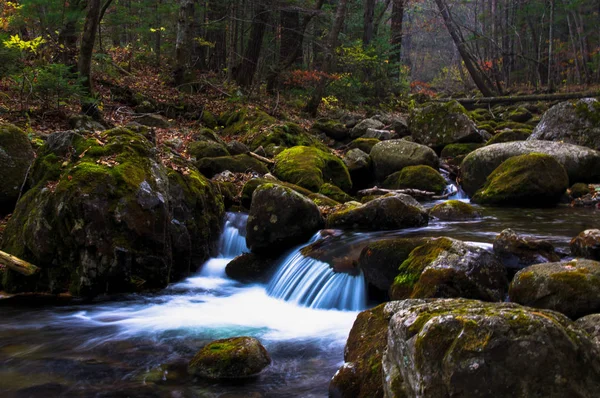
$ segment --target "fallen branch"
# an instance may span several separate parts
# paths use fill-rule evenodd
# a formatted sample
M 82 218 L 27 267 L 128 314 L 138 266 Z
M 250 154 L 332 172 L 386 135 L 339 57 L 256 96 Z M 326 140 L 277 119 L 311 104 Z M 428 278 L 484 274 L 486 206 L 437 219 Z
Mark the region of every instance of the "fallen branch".
M 511 104 L 519 102 L 540 101 L 551 101 L 577 99 L 591 97 L 600 97 L 600 92 L 588 92 L 586 93 L 578 92 L 576 93 L 546 94 L 536 95 L 512 96 L 492 97 L 470 98 L 466 98 L 452 99 L 454 98 L 436 99 L 432 101 L 437 102 L 447 102 L 455 100 L 456 101 L 463 105 L 495 104 L 505 103 L 506 104 Z
M 34 265 L 5 252 L 0 251 L 0 263 L 3 264 L 10 269 L 16 272 L 20 273 L 24 275 L 29 276 L 33 275 L 40 271 L 40 268 Z
M 433 192 L 425 191 L 414 189 L 400 189 L 396 190 L 375 187 L 367 189 L 356 192 L 358 196 L 361 197 L 373 195 L 384 195 L 392 193 L 393 194 L 406 194 L 414 197 L 425 198 L 436 200 L 445 199 L 457 193 L 456 189 L 443 195 L 438 195 Z
M 266 163 L 270 165 L 274 165 L 275 163 L 274 161 L 265 157 L 264 157 L 252 152 L 247 152 L 248 155 L 262 162 Z

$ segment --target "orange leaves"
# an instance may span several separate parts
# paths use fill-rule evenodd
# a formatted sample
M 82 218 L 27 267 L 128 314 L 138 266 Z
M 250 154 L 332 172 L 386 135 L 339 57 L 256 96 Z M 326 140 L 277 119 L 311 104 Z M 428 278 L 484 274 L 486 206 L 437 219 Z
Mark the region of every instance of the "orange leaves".
M 285 74 L 284 81 L 284 85 L 290 88 L 310 88 L 316 86 L 322 79 L 331 80 L 339 80 L 341 75 L 333 74 L 328 74 L 320 71 L 312 70 L 314 71 L 302 70 L 294 70 Z

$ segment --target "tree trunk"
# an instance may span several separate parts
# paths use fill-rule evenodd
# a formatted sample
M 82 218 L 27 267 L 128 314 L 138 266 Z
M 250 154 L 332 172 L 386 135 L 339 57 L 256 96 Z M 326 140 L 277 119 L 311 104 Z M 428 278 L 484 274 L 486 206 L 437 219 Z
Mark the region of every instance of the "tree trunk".
M 88 9 L 86 17 L 82 36 L 79 56 L 78 69 L 79 75 L 83 80 L 84 85 L 90 94 L 92 93 L 91 72 L 91 65 L 94 45 L 98 28 L 101 4 L 101 0 L 90 0 L 88 4 Z
M 195 5 L 195 0 L 179 0 L 179 13 L 177 25 L 176 48 L 175 47 L 176 52 L 175 56 L 176 60 L 176 65 L 174 71 L 174 82 L 176 86 L 178 86 L 184 83 L 186 75 L 190 67 L 190 63 L 192 43 L 192 37 L 194 21 Z
M 401 55 L 403 32 L 403 20 L 406 0 L 394 0 L 392 8 L 391 27 L 391 43 L 392 47 L 390 60 L 392 64 L 397 64 L 397 67 L 394 68 L 396 72 L 394 77 L 399 77 L 398 68 L 401 61 Z
M 260 54 L 262 47 L 264 34 L 269 20 L 270 12 L 263 0 L 259 0 L 253 20 L 250 33 L 250 36 L 242 62 L 238 66 L 235 75 L 236 83 L 242 87 L 246 88 L 250 87 L 257 69 Z
M 227 59 L 227 51 L 226 20 L 228 12 L 227 2 L 222 0 L 210 0 L 208 6 L 207 14 L 208 18 L 207 38 L 210 43 L 215 45 L 209 51 L 209 57 L 208 66 L 211 71 L 219 72 L 225 68 Z
M 554 89 L 553 68 L 553 51 L 554 29 L 554 22 L 555 2 L 554 0 L 550 0 L 550 14 L 549 29 L 548 52 L 548 91 L 553 93 Z
M 363 23 L 363 36 L 362 40 L 363 44 L 363 47 L 367 47 L 373 39 L 374 31 L 374 24 L 375 8 L 376 0 L 365 0 L 364 14 Z
M 0 251 L 0 263 L 3 264 L 10 269 L 21 274 L 28 276 L 34 275 L 41 270 L 36 266 L 18 258 L 6 252 Z

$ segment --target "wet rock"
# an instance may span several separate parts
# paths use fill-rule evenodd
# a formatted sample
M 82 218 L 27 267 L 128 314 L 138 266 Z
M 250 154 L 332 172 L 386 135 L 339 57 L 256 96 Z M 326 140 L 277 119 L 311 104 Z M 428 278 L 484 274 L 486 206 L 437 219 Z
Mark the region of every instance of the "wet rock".
M 253 172 L 262 175 L 266 174 L 270 171 L 262 162 L 248 155 L 242 154 L 241 155 L 231 156 L 207 157 L 200 159 L 195 162 L 195 165 L 202 174 L 211 179 L 215 175 L 228 170 L 235 173 L 248 173 Z
M 469 204 L 458 200 L 449 200 L 447 201 L 436 205 L 430 210 L 429 215 L 443 221 L 458 221 L 479 219 L 481 216 L 475 208 Z
M 371 231 L 386 230 L 390 230 L 428 225 L 428 216 L 426 211 L 416 200 L 409 196 L 401 194 L 399 195 L 383 197 L 373 200 L 363 205 L 355 202 L 349 202 L 351 205 L 335 211 L 331 213 L 327 219 L 327 227 L 336 229 L 351 229 Z
M 593 98 L 586 98 L 573 102 L 563 102 L 550 108 L 543 116 L 531 135 L 527 140 L 539 140 L 558 141 L 578 145 L 585 146 L 593 149 L 600 150 L 600 101 Z
M 507 269 L 510 279 L 519 270 L 534 264 L 553 262 L 560 261 L 560 256 L 555 250 L 554 246 L 549 242 L 542 240 L 520 235 L 510 229 L 505 229 L 494 239 L 493 246 L 496 255 Z
M 580 318 L 576 322 L 575 320 L 575 325 L 583 330 L 588 333 L 596 345 L 600 348 L 600 314 L 593 314 Z
M 189 363 L 189 372 L 200 377 L 216 380 L 225 379 L 242 379 L 255 376 L 271 364 L 271 359 L 267 351 L 257 338 L 244 337 L 238 337 L 213 341 L 201 349 Z
M 305 242 L 325 224 L 318 207 L 311 200 L 289 188 L 269 183 L 260 186 L 254 191 L 246 229 L 247 233 L 246 238 L 247 245 L 253 252 L 270 254 L 282 252 L 295 245 Z
M 441 298 L 460 297 L 476 299 L 487 301 L 501 301 L 504 297 L 508 285 L 503 265 L 497 260 L 493 254 L 475 245 L 448 238 L 438 238 L 414 249 L 409 256 L 400 266 L 396 277 L 389 291 L 390 297 L 394 300 L 410 298 Z
M 569 186 L 569 178 L 566 171 L 562 165 L 550 155 L 531 153 L 510 158 L 503 163 L 489 175 L 484 186 L 476 192 L 472 199 L 474 203 L 493 205 L 524 206 L 547 206 L 557 204 Z
M 574 319 L 590 314 L 600 312 L 600 263 L 592 260 L 579 259 L 561 263 L 546 263 L 533 265 L 523 269 L 516 274 L 509 288 L 509 296 L 511 301 L 532 307 L 548 309 L 560 312 Z
M 190 156 L 197 160 L 205 158 L 210 158 L 226 156 L 231 156 L 226 146 L 218 142 L 206 140 L 191 143 L 188 148 L 188 152 Z
M 11 213 L 23 186 L 31 165 L 34 159 L 34 153 L 30 142 L 25 132 L 13 125 L 5 124 L 0 126 L 0 214 Z
M 332 120 L 322 119 L 313 124 L 313 129 L 323 133 L 334 140 L 341 141 L 349 137 L 350 130 L 343 123 Z
M 430 148 L 426 146 L 404 140 L 390 140 L 383 141 L 375 145 L 371 151 L 370 155 L 372 160 L 376 178 L 379 180 L 383 180 L 392 173 L 399 171 L 408 166 L 422 165 L 426 165 L 436 169 L 439 167 L 439 159 L 435 152 Z
M 484 185 L 488 176 L 507 159 L 516 156 L 533 153 L 538 153 L 550 155 L 561 164 L 567 172 L 570 183 L 583 182 L 592 182 L 600 180 L 600 152 L 584 147 L 565 143 L 545 141 L 517 141 L 486 146 L 476 150 L 468 155 L 461 164 L 462 184 L 463 189 L 471 196 Z
M 312 147 L 298 146 L 284 151 L 275 158 L 275 165 L 272 173 L 279 179 L 301 186 L 314 192 L 318 192 L 321 186 L 325 183 L 329 183 L 338 187 L 347 192 L 352 188 L 352 182 L 348 171 L 342 160 L 331 154 Z
M 592 229 L 590 230 L 586 230 L 582 232 L 576 237 L 571 240 L 570 245 L 571 252 L 574 256 L 600 261 L 600 230 L 596 229 Z
M 259 255 L 255 253 L 244 253 L 228 263 L 225 270 L 228 277 L 235 280 L 246 283 L 266 282 L 268 276 L 276 263 L 276 258 L 269 256 Z
M 409 166 L 405 167 L 401 170 L 390 175 L 386 178 L 383 184 L 384 187 L 390 189 L 414 189 L 441 194 L 445 189 L 447 185 L 446 181 L 442 175 L 437 170 L 425 165 L 420 165 L 418 166 Z
M 470 300 L 452 299 L 426 302 L 406 300 L 389 321 L 388 343 L 383 358 L 383 382 L 386 397 L 453 397 L 458 396 L 481 397 L 594 397 L 600 389 L 600 352 L 588 335 L 563 316 L 551 311 L 535 310 L 510 303 L 486 303 Z
M 361 137 L 365 135 L 368 129 L 374 129 L 379 130 L 384 128 L 386 126 L 381 122 L 374 119 L 365 119 L 359 123 L 350 130 L 350 136 L 353 138 L 357 138 Z
M 369 242 L 363 249 L 358 260 L 358 266 L 363 272 L 367 282 L 378 289 L 387 292 L 398 274 L 398 270 L 401 264 L 408 258 L 410 253 L 416 248 L 428 242 L 429 238 L 395 238 Z

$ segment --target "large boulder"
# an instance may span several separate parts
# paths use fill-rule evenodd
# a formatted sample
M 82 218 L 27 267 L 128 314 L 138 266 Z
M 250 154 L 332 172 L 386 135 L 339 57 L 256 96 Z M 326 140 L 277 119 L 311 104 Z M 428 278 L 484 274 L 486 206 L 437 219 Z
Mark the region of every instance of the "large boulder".
M 479 219 L 481 216 L 479 212 L 471 205 L 459 200 L 449 200 L 442 203 L 437 204 L 429 211 L 429 215 L 443 221 L 458 221 Z
M 238 256 L 228 263 L 225 270 L 226 273 L 229 278 L 246 283 L 263 282 L 267 282 L 267 277 L 270 272 L 277 263 L 277 257 L 260 255 L 255 253 L 243 253 L 242 255 Z
M 350 229 L 371 231 L 392 230 L 413 227 L 417 227 L 427 225 L 428 221 L 428 216 L 426 210 L 414 199 L 408 195 L 400 194 L 401 195 L 386 196 L 371 201 L 363 205 L 358 204 L 352 205 L 356 202 L 348 202 L 352 204 L 332 212 L 327 219 L 327 227 L 337 229 Z
M 493 248 L 496 255 L 507 269 L 509 276 L 513 276 L 517 271 L 531 265 L 535 264 L 560 261 L 560 255 L 556 252 L 554 247 L 550 242 L 526 236 L 519 235 L 514 231 L 510 229 L 506 229 L 496 236 L 493 243 Z
M 600 312 L 600 263 L 592 260 L 578 259 L 562 263 L 558 262 L 552 263 L 537 264 L 523 269 L 516 274 L 509 288 L 509 296 L 511 301 L 530 306 L 558 311 L 574 319 L 590 314 Z
M 545 113 L 528 140 L 540 140 L 557 141 L 584 146 L 594 149 L 600 150 L 600 101 L 593 98 L 586 98 L 573 102 L 563 102 L 552 107 Z
M 228 379 L 242 379 L 258 375 L 263 369 L 270 365 L 271 359 L 267 351 L 257 338 L 243 336 L 213 341 L 202 348 L 189 363 L 188 369 L 190 373 L 201 377 L 215 380 Z
M 465 109 L 455 101 L 445 103 L 431 103 L 424 107 L 415 107 L 412 111 L 409 118 L 409 126 L 414 142 L 441 150 L 445 146 L 449 144 L 469 142 L 480 143 L 485 142 L 484 138 L 468 115 Z
M 595 182 L 600 181 L 600 152 L 585 147 L 558 142 L 544 141 L 517 141 L 491 145 L 475 150 L 464 159 L 461 165 L 462 188 L 471 196 L 485 184 L 487 178 L 498 166 L 511 157 L 533 153 L 540 153 L 549 155 L 562 164 L 568 175 L 570 183 L 581 182 Z
M 324 183 L 330 183 L 337 186 L 345 191 L 351 190 L 352 184 L 348 170 L 342 160 L 331 154 L 312 147 L 300 146 L 285 150 L 276 157 L 273 173 L 280 179 L 300 186 L 317 193 Z
M 340 141 L 346 139 L 349 135 L 349 130 L 346 125 L 338 121 L 324 119 L 320 119 L 313 124 L 312 129 L 323 133 L 332 139 Z
M 415 189 L 440 194 L 445 190 L 447 183 L 443 176 L 436 170 L 427 165 L 421 165 L 417 166 L 408 166 L 399 171 L 388 176 L 384 181 L 383 186 L 390 189 Z
M 569 178 L 566 171 L 562 165 L 550 155 L 531 153 L 510 158 L 503 163 L 489 175 L 484 186 L 476 192 L 472 199 L 474 203 L 493 205 L 526 206 L 543 206 L 556 205 L 569 186 Z
M 34 159 L 34 153 L 30 142 L 26 133 L 15 126 L 6 124 L 0 126 L 0 214 L 9 213 L 12 211 L 26 180 L 29 168 Z
M 309 199 L 287 187 L 268 183 L 260 186 L 254 191 L 246 229 L 246 239 L 247 245 L 253 252 L 270 254 L 282 252 L 295 245 L 305 242 L 325 224 L 317 205 Z
M 390 297 L 394 300 L 410 298 L 441 298 L 460 297 L 478 299 L 486 301 L 499 301 L 503 300 L 508 285 L 503 265 L 498 261 L 492 253 L 475 245 L 449 238 L 439 238 L 430 241 L 414 249 L 406 260 L 399 266 L 397 275 L 389 291 Z
M 436 169 L 439 167 L 439 159 L 436 153 L 429 147 L 405 140 L 390 140 L 377 143 L 372 149 L 370 153 L 374 168 L 376 178 L 382 181 L 388 176 L 393 173 L 399 171 L 408 166 L 422 165 L 426 165 Z
M 357 138 L 361 137 L 365 135 L 368 129 L 375 129 L 377 130 L 382 129 L 386 126 L 380 121 L 375 119 L 365 119 L 359 123 L 350 130 L 350 134 L 352 138 Z
M 68 138 L 53 137 L 41 150 L 31 172 L 33 188 L 23 196 L 7 226 L 2 245 L 3 250 L 33 263 L 41 268 L 41 273 L 32 277 L 24 277 L 12 272 L 5 273 L 4 288 L 13 292 L 34 291 L 59 293 L 68 291 L 77 296 L 93 296 L 101 294 L 161 288 L 196 271 L 214 251 L 224 210 L 222 200 L 215 187 L 190 164 L 173 158 L 172 162 L 177 164 L 177 170 L 164 166 L 155 155 L 155 147 L 144 137 L 123 127 L 88 136 L 66 132 L 56 134 Z
M 571 252 L 574 256 L 600 261 L 600 230 L 596 229 L 592 229 L 590 230 L 585 230 L 571 240 L 570 245 Z
M 390 319 L 387 346 L 382 360 L 384 393 L 388 397 L 596 397 L 600 388 L 600 352 L 589 336 L 565 317 L 552 311 L 536 310 L 511 303 L 486 303 L 470 300 L 453 299 L 424 302 L 420 300 L 405 300 Z
M 266 174 L 270 171 L 262 162 L 246 154 L 239 154 L 241 155 L 230 156 L 208 157 L 203 158 L 196 161 L 195 164 L 200 172 L 207 177 L 211 178 L 215 175 L 227 171 L 238 173 L 256 173 L 262 175 Z
M 221 143 L 210 140 L 200 140 L 190 144 L 187 151 L 190 156 L 198 160 L 205 158 L 212 158 L 225 156 L 229 156 L 230 153 L 225 145 Z

